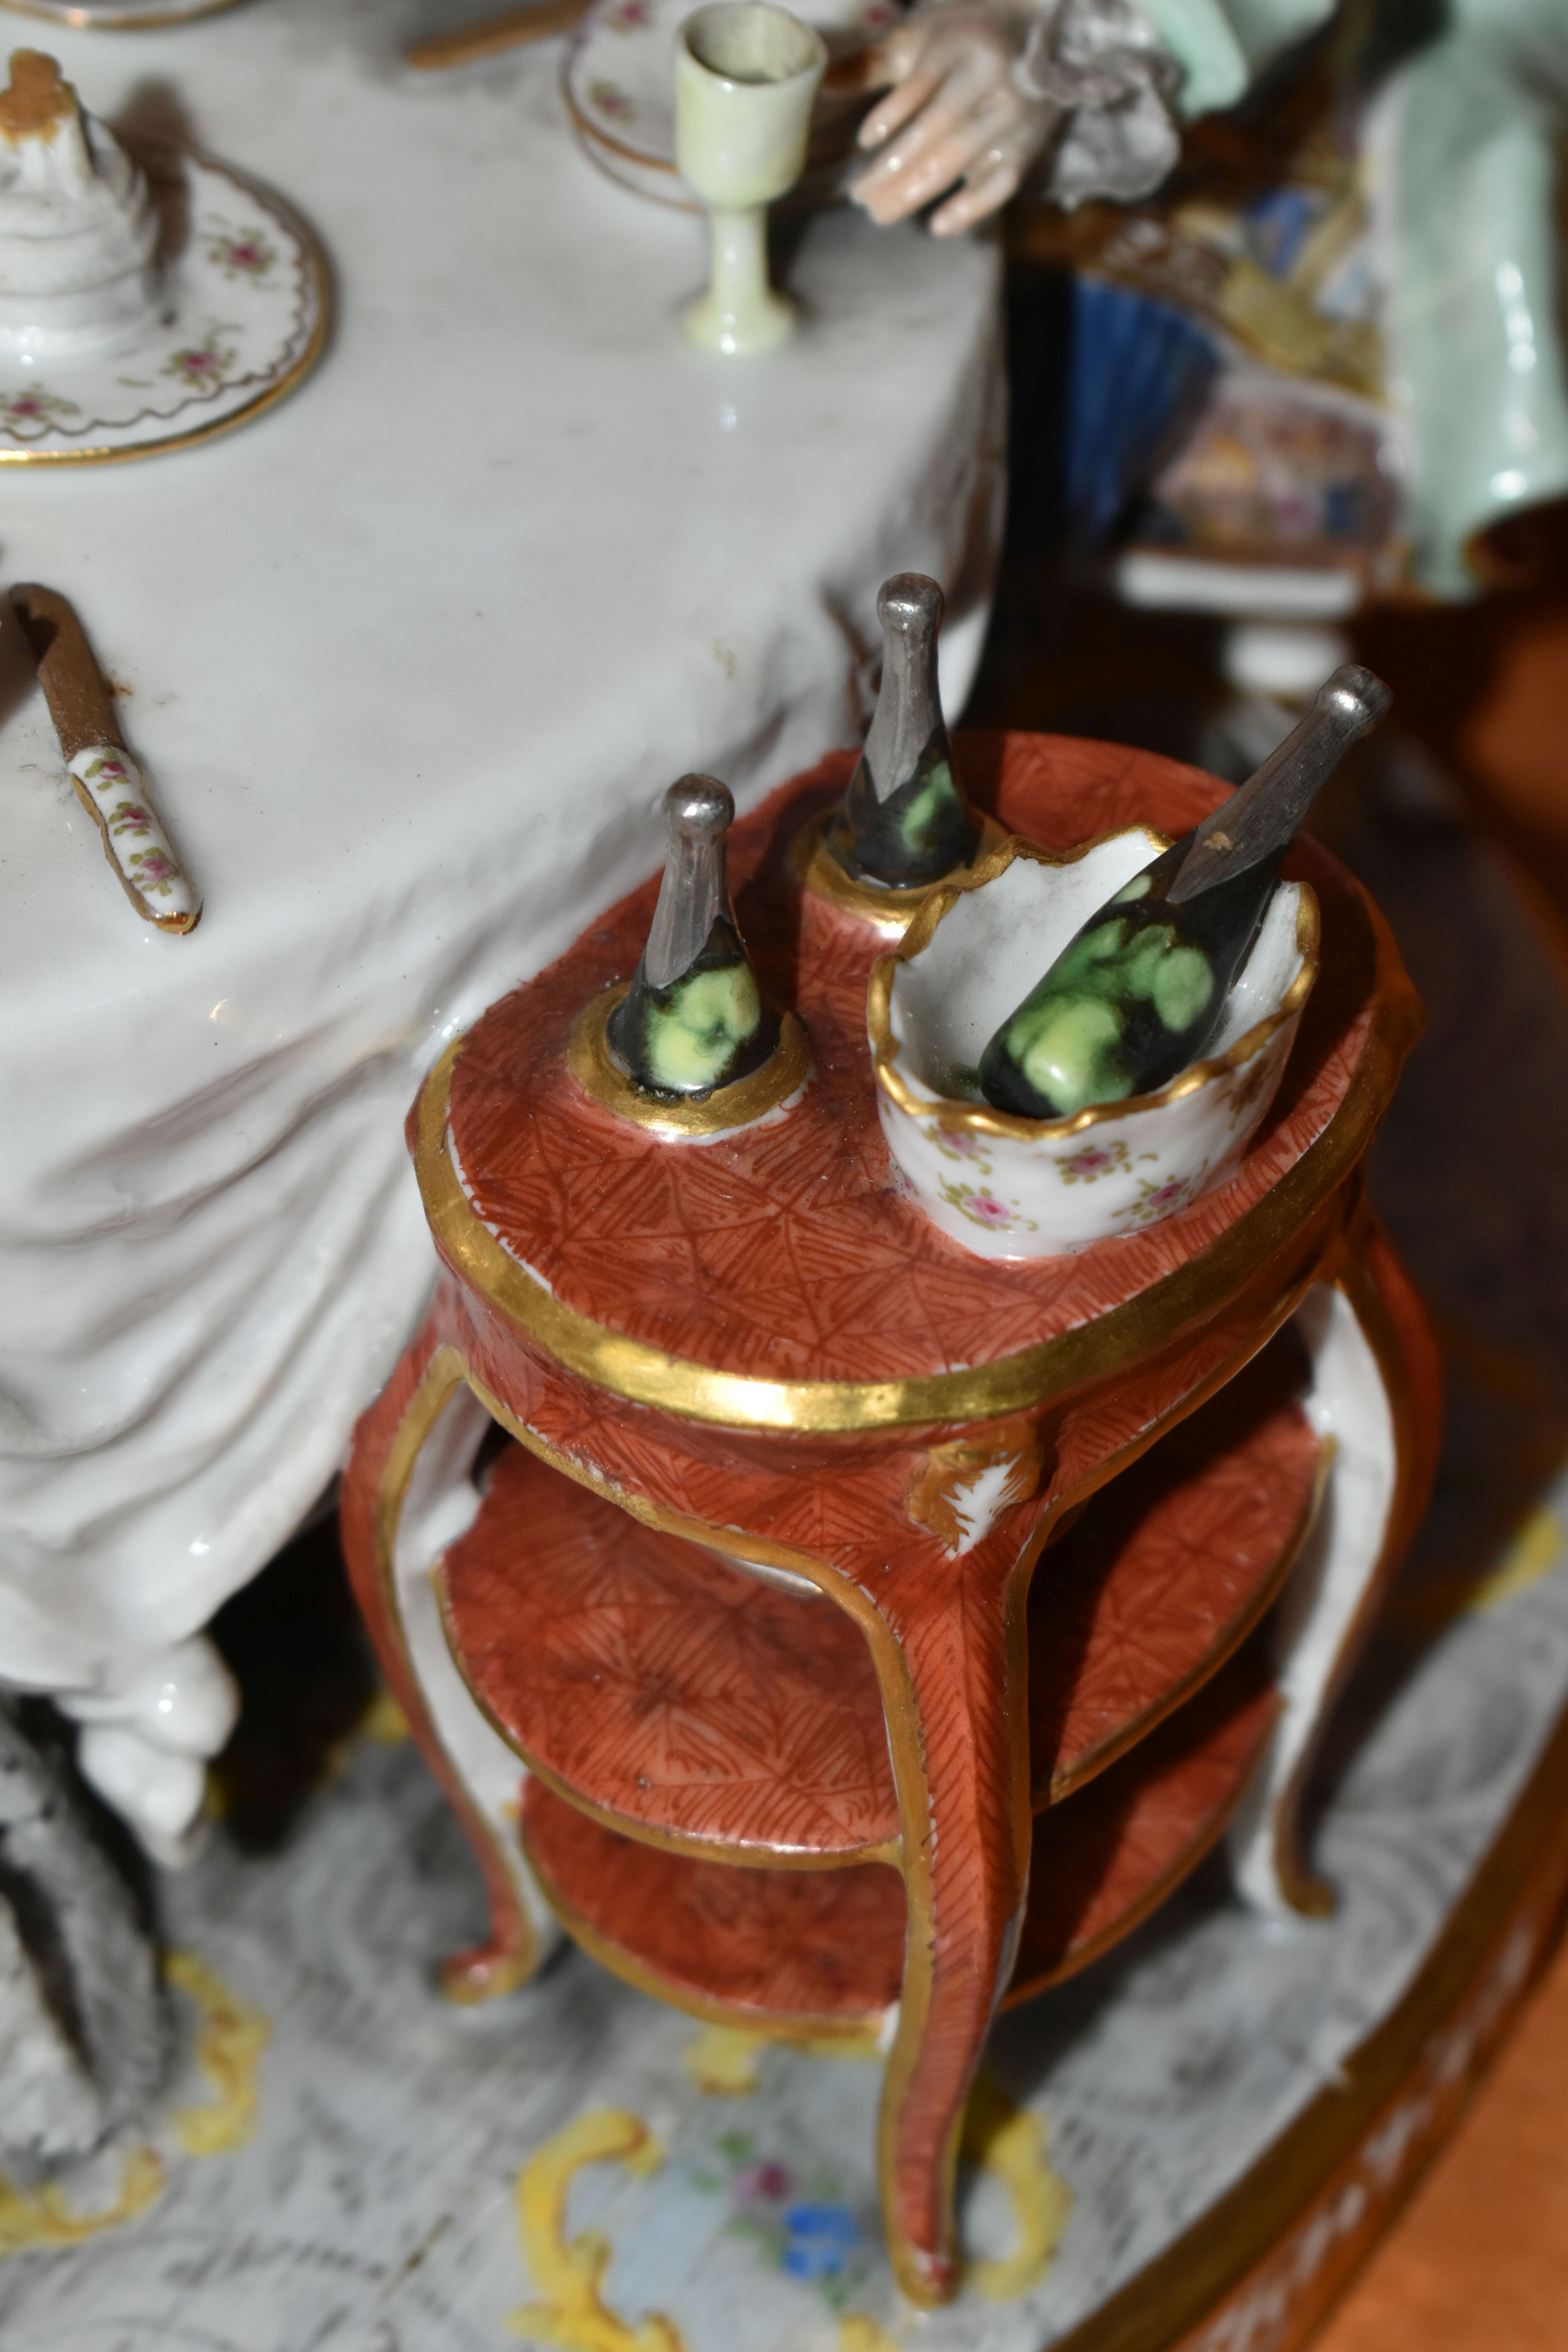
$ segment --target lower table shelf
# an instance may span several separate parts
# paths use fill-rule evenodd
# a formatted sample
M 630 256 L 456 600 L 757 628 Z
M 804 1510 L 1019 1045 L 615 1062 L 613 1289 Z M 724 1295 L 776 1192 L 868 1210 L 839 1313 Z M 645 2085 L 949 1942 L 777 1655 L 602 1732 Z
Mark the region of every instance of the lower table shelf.
M 615 1972 L 679 2007 L 728 2022 L 811 2038 L 874 2029 L 900 1991 L 905 1900 L 897 1870 L 879 1862 L 792 1872 L 708 1862 L 617 1834 L 534 1780 L 527 1784 L 522 1812 L 523 1845 L 552 1901 L 574 1937 Z M 1186 1705 L 1089 1785 L 1036 1820 L 1029 1908 L 1009 2000 L 1019 2000 L 1076 1972 L 1132 1927 L 1203 1858 L 1222 1832 L 1271 1726 L 1278 1702 L 1261 1648 L 1251 1643 Z
M 479 1517 L 443 1561 L 441 1581 L 449 1642 L 471 1690 L 529 1768 L 607 1826 L 699 1854 L 719 1849 L 797 1867 L 893 1855 L 900 1823 L 869 1650 L 853 1622 L 828 1601 L 777 1591 L 684 1538 L 657 1531 L 510 1444 L 495 1460 Z M 1029 1702 L 1036 1806 L 1050 1805 L 1104 1769 L 1226 1662 L 1278 1592 L 1316 1508 L 1321 1450 L 1296 1400 L 1305 1368 L 1289 1332 L 1114 1483 L 1036 1569 L 1029 1612 Z

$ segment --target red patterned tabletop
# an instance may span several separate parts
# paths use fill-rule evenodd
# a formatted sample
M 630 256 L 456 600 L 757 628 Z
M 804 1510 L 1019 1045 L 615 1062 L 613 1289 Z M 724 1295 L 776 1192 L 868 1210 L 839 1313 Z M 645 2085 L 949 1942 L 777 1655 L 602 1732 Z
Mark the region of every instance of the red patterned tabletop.
M 1234 1181 L 1155 1227 L 1056 1261 L 991 1261 L 966 1254 L 934 1230 L 895 1185 L 877 1115 L 865 1026 L 866 976 L 880 943 L 866 928 L 797 887 L 788 847 L 804 819 L 841 791 L 853 761 L 837 753 L 734 827 L 731 852 L 738 909 L 765 989 L 799 1012 L 809 1031 L 816 1072 L 801 1103 L 783 1118 L 710 1143 L 670 1146 L 593 1103 L 565 1069 L 567 1037 L 585 1002 L 634 970 L 650 919 L 657 880 L 630 895 L 544 973 L 490 1009 L 468 1036 L 451 1073 L 449 1135 L 476 1217 L 560 1306 L 674 1358 L 761 1381 L 892 1381 L 993 1362 L 1088 1323 L 1194 1260 L 1275 1191 L 1331 1124 L 1365 1139 L 1349 1095 L 1382 1019 L 1397 1055 L 1410 1040 L 1405 999 L 1383 987 L 1392 950 L 1361 890 L 1327 854 L 1303 840 L 1286 866 L 1319 893 L 1323 928 L 1322 970 L 1275 1105 Z M 1105 744 L 1047 737 L 960 737 L 957 752 L 973 796 L 1011 828 L 1056 851 L 1141 820 L 1177 834 L 1214 806 L 1219 788 L 1198 771 Z

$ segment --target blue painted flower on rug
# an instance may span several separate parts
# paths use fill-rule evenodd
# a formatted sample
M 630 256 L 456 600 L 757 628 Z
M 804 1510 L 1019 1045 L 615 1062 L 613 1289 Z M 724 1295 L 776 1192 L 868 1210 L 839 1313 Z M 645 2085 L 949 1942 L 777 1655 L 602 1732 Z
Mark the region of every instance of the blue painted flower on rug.
M 793 2278 L 816 2287 L 835 2311 L 845 2305 L 868 2267 L 865 2233 L 840 2196 L 837 2179 L 828 2170 L 814 2168 L 811 2179 L 802 2179 L 787 2167 L 755 2154 L 752 2135 L 737 2130 L 720 2135 L 713 2147 L 727 2168 L 728 2178 L 707 2167 L 692 2173 L 693 2185 L 707 2192 L 728 2190 L 731 2206 L 728 2231 L 752 2242 L 769 2263 Z
M 860 2242 L 860 2231 L 846 2206 L 806 2201 L 795 2203 L 785 2210 L 783 2220 L 787 2240 L 779 2257 L 781 2267 L 792 2276 L 813 2281 L 839 2275 Z

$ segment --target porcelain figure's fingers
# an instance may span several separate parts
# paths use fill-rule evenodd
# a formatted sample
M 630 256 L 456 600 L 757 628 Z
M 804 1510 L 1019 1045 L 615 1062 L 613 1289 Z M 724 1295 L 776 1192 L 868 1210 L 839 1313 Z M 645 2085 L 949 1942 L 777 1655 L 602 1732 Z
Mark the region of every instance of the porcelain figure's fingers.
M 866 150 L 879 147 L 906 123 L 941 89 L 943 77 L 940 71 L 927 69 L 902 79 L 889 96 L 863 120 L 858 134 L 858 143 Z
M 991 110 L 994 96 L 977 91 L 961 72 L 948 77 L 907 127 L 906 135 L 884 151 L 853 185 L 850 193 L 878 217 L 898 217 L 929 201 L 962 174 L 968 162 L 994 135 Z M 899 211 L 885 215 L 875 199 L 897 186 Z M 931 178 L 934 159 L 947 156 L 957 145 L 945 178 Z M 922 193 L 910 197 L 909 190 L 918 184 Z
M 931 46 L 927 27 L 918 24 L 901 26 L 865 53 L 865 69 L 888 86 L 901 83 L 921 64 Z M 868 86 L 879 86 L 874 79 Z
M 971 178 L 963 190 L 942 205 L 930 223 L 932 235 L 949 236 L 963 233 L 1002 207 L 1016 191 L 1023 176 L 1023 161 L 994 163 L 982 177 Z
M 879 161 L 850 191 L 880 224 L 903 217 L 933 201 L 991 158 L 991 168 L 1013 159 L 1021 128 L 1012 109 L 1003 110 L 994 98 L 978 108 L 955 113 L 928 110 L 909 138 Z
M 890 136 L 927 99 L 944 88 L 954 102 L 1000 89 L 1012 91 L 1010 75 L 1015 53 L 1005 34 L 988 22 L 967 15 L 948 24 L 927 18 L 901 29 L 882 45 L 887 79 L 897 88 L 897 95 L 875 109 L 859 129 L 859 143 L 869 149 Z

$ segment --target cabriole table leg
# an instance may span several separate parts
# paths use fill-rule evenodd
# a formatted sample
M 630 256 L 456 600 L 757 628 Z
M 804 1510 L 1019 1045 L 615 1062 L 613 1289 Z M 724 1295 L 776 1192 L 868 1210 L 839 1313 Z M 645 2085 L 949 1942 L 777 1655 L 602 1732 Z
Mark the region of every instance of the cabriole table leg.
M 964 2110 L 984 2037 L 1010 1978 L 1026 1897 L 1031 1831 L 1024 1627 L 1026 1573 L 1017 1560 L 979 1570 L 973 1559 L 882 1613 L 892 1639 L 874 1643 L 900 1797 L 909 1923 L 899 2023 L 883 2082 L 879 2147 L 885 2229 L 895 2276 L 912 2300 L 929 2305 L 950 2297 L 959 2280 L 952 2193 Z
M 516 1828 L 524 1769 L 474 1703 L 454 1664 L 445 1638 L 432 1579 L 444 1550 L 470 1525 L 479 1503 L 469 1473 L 490 1417 L 465 1382 L 463 1358 L 441 1339 L 440 1296 L 382 1395 L 358 1423 L 341 1498 L 342 1540 L 350 1574 L 384 1674 L 469 1840 L 483 1872 L 491 1915 L 491 1936 L 484 1945 L 450 1955 L 441 1969 L 442 1987 L 454 2000 L 476 2003 L 507 1992 L 530 1977 L 562 1933 L 527 1871 Z
M 1364 1202 L 1352 1216 L 1336 1258 L 1298 1310 L 1298 1327 L 1312 1359 L 1313 1381 L 1304 1406 L 1315 1428 L 1334 1445 L 1327 1488 L 1319 1518 L 1281 1601 L 1276 1658 L 1283 1705 L 1279 1723 L 1230 1832 L 1229 1846 L 1236 1884 L 1249 1902 L 1264 1912 L 1323 1915 L 1334 1906 L 1331 1890 L 1310 1872 L 1301 1854 L 1300 1805 L 1330 1708 L 1370 1631 L 1429 1500 L 1441 1434 L 1441 1379 L 1435 1344 L 1411 1284 Z

